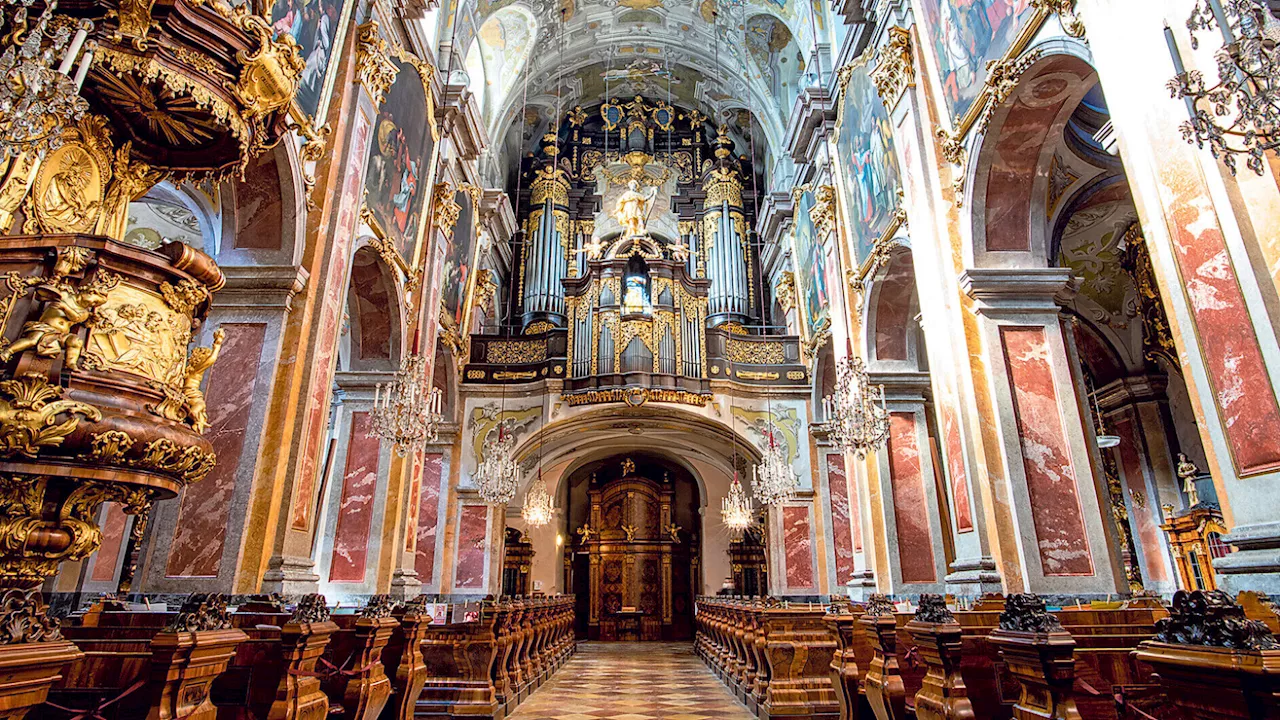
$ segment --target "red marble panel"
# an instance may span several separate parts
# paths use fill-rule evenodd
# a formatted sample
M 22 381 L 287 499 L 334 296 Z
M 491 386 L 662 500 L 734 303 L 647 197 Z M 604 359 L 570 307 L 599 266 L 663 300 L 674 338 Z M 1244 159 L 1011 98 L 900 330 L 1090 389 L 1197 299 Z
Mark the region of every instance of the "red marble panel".
M 245 171 L 244 180 L 236 182 L 234 186 L 236 233 L 233 242 L 236 249 L 280 250 L 283 224 L 283 197 L 275 151 L 269 151 L 250 161 Z
M 361 582 L 365 579 L 366 562 L 378 477 L 380 440 L 368 436 L 373 427 L 369 412 L 354 412 L 351 417 L 351 425 L 334 537 L 329 580 L 335 582 Z
M 953 408 L 947 407 L 943 413 L 944 428 L 947 457 L 947 469 L 950 477 L 953 499 L 953 506 L 956 518 L 957 532 L 963 534 L 974 530 L 972 509 L 967 482 L 967 470 L 959 433 L 958 420 Z
M 90 579 L 96 582 L 110 582 L 116 580 L 116 572 L 121 553 L 124 548 L 125 533 L 128 517 L 117 502 L 105 503 L 105 515 L 101 524 L 102 543 L 97 553 Z
M 329 409 L 333 370 L 347 284 L 348 269 L 364 179 L 363 174 L 370 133 L 370 120 L 364 113 L 357 112 L 352 132 L 351 153 L 338 207 L 338 218 L 331 242 L 331 259 L 323 286 L 323 291 L 309 387 L 306 397 L 306 412 L 305 441 L 301 458 L 291 516 L 291 527 L 296 530 L 309 530 L 315 503 L 314 494 Z
M 1076 473 L 1069 449 L 1051 365 L 1046 329 L 1042 327 L 1022 327 L 1004 326 L 1000 330 L 1015 412 L 1031 512 L 1043 571 L 1046 576 L 1093 575 L 1094 569 L 1078 494 Z
M 358 338 L 357 356 L 361 359 L 390 359 L 392 334 L 392 302 L 387 280 L 382 265 L 374 250 L 362 247 L 356 254 L 351 276 L 352 314 L 357 318 Z
M 483 589 L 489 530 L 488 507 L 476 505 L 462 507 L 458 535 L 459 541 L 458 556 L 455 577 L 455 589 L 461 590 L 472 589 Z
M 420 582 L 428 585 L 433 579 L 434 563 L 439 535 L 438 529 L 439 498 L 442 492 L 443 468 L 443 455 L 436 453 L 423 455 L 423 466 L 418 508 L 418 516 L 416 529 L 415 566 Z
M 792 590 L 811 589 L 815 587 L 811 533 L 810 510 L 808 506 L 784 506 L 782 512 L 786 588 Z
M 236 473 L 244 448 L 247 429 L 257 391 L 257 379 L 266 331 L 265 323 L 224 323 L 219 326 L 225 333 L 224 343 L 217 361 L 209 372 L 206 395 L 210 427 L 205 436 L 209 439 L 218 458 L 217 464 L 205 479 L 183 491 L 180 509 L 166 565 L 166 577 L 215 577 L 219 575 L 236 482 Z
M 1184 163 L 1169 162 L 1161 165 L 1162 184 L 1172 222 L 1170 229 L 1180 273 L 1193 314 L 1203 356 L 1213 387 L 1213 394 L 1239 474 L 1246 475 L 1280 469 L 1280 411 L 1237 275 L 1232 265 L 1218 219 L 1191 167 Z
M 1114 432 L 1121 438 L 1121 443 L 1114 450 L 1119 456 L 1123 486 L 1132 503 L 1136 505 L 1136 497 L 1142 497 L 1144 504 L 1150 501 L 1143 471 L 1144 464 L 1140 452 L 1139 439 L 1134 422 L 1127 416 L 1110 422 Z M 1142 571 L 1144 579 L 1156 582 L 1164 582 L 1170 580 L 1166 562 L 1162 561 L 1166 554 L 1165 535 L 1156 522 L 1150 508 L 1136 508 L 1130 515 L 1131 529 L 1136 540 L 1142 546 L 1144 559 Z
M 922 469 L 915 413 L 892 412 L 890 416 L 889 461 L 893 505 L 898 546 L 899 563 L 904 583 L 927 583 L 936 582 L 931 530 L 929 524 L 930 511 L 927 503 Z
M 849 488 L 843 454 L 829 453 L 827 457 L 827 474 L 834 539 L 833 545 L 835 555 L 836 577 L 838 583 L 843 584 L 851 581 L 855 568 Z
M 1067 101 L 1073 97 L 1072 87 L 1093 74 L 1081 60 L 1066 56 L 1059 56 L 1046 62 L 1035 78 L 1026 79 L 1016 92 L 1014 103 L 999 131 L 992 153 L 986 192 L 986 250 L 991 251 L 1026 251 L 1030 249 L 1030 225 L 1033 183 L 1044 145 L 1052 133 L 1061 131 L 1054 124 Z
M 909 359 L 908 340 L 911 331 L 915 292 L 915 281 L 911 255 L 907 253 L 900 253 L 894 257 L 886 274 L 880 282 L 881 286 L 877 298 L 875 324 L 876 357 L 880 360 L 890 360 L 905 361 Z

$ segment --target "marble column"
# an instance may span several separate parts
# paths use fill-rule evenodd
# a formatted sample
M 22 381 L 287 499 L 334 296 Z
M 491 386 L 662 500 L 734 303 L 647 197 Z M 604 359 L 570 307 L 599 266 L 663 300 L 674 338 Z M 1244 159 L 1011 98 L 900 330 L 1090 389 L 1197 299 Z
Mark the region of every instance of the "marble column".
M 881 592 L 896 594 L 941 593 L 947 569 L 942 524 L 942 506 L 937 495 L 936 470 L 930 448 L 925 401 L 929 385 L 929 374 L 917 372 L 871 372 L 871 385 L 884 385 L 889 419 L 889 434 L 885 443 L 867 459 L 876 466 L 881 501 L 873 511 L 881 513 L 884 532 L 875 541 L 884 545 L 879 552 L 889 560 L 876 579 Z
M 769 594 L 778 597 L 811 597 L 819 594 L 815 546 L 815 533 L 812 498 L 809 493 L 802 493 L 792 502 L 771 506 L 768 511 L 769 535 Z
M 1080 0 L 1079 7 L 1111 116 L 1188 387 L 1208 461 L 1229 533 L 1224 539 L 1238 550 L 1214 562 L 1220 586 L 1232 593 L 1243 589 L 1280 593 L 1280 522 L 1274 514 L 1275 499 L 1280 496 L 1280 410 L 1275 389 L 1280 383 L 1280 346 L 1277 341 L 1280 245 L 1274 228 L 1280 200 L 1272 166 L 1262 178 L 1243 168 L 1234 179 L 1209 153 L 1183 141 L 1178 126 L 1188 118 L 1184 103 L 1170 98 L 1165 86 L 1176 71 L 1164 31 L 1168 26 L 1185 67 L 1216 77 L 1213 56 L 1222 43 L 1215 30 L 1200 32 L 1200 50 L 1193 50 L 1185 22 L 1193 7 L 1193 0 L 1153 0 L 1139 4 L 1117 0 Z
M 983 416 L 991 414 L 990 398 L 986 397 L 980 364 L 975 364 L 971 349 L 979 340 L 975 319 L 957 279 L 964 269 L 962 248 L 964 241 L 954 217 L 954 190 L 938 180 L 947 164 L 939 155 L 933 132 L 937 123 L 930 111 L 930 86 L 921 63 L 920 48 L 932 47 L 928 39 L 918 37 L 919 25 L 911 25 L 905 10 L 894 10 L 894 20 L 905 27 L 889 27 L 872 74 L 882 81 L 878 88 L 889 114 L 894 140 L 894 150 L 902 176 L 903 206 L 912 254 L 921 325 L 929 341 L 926 350 L 946 489 L 955 557 L 945 578 L 947 592 L 971 596 L 1003 589 L 996 558 L 1006 546 L 1013 554 L 1017 539 L 1000 531 L 1002 498 L 983 487 L 984 483 L 1001 481 L 998 472 L 993 475 L 988 468 L 994 454 L 986 452 L 985 444 L 993 439 Z M 1017 568 L 1006 563 L 1005 568 L 1017 572 Z
M 1069 297 L 1074 285 L 1069 269 L 986 269 L 969 269 L 961 278 L 962 286 L 975 301 L 1003 461 L 1014 529 L 1021 541 L 1018 547 L 1022 586 L 1031 592 L 1046 594 L 1112 594 L 1127 588 L 1118 561 L 1115 533 L 1102 514 L 1108 511 L 1107 491 L 1096 468 L 1099 462 L 1087 433 L 1093 433 L 1092 422 L 1081 412 L 1087 400 L 1075 383 L 1068 344 L 1061 324 L 1057 299 Z

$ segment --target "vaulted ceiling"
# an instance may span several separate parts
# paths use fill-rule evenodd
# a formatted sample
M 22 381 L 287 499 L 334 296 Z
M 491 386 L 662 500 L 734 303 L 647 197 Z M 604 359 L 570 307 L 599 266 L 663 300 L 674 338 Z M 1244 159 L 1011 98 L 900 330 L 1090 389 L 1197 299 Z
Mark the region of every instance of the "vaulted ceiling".
M 566 110 L 576 105 L 591 106 L 608 97 L 646 96 L 653 99 L 666 99 L 733 123 L 745 110 L 755 117 L 759 143 L 767 145 L 776 158 L 797 89 L 815 79 L 808 67 L 816 34 L 820 41 L 826 36 L 826 13 L 820 0 L 463 0 L 454 32 L 457 51 L 464 55 L 472 89 L 479 97 L 485 122 L 501 156 L 508 156 L 521 142 L 509 137 L 524 107 L 524 127 L 536 125 L 538 117 L 550 119 L 557 105 Z

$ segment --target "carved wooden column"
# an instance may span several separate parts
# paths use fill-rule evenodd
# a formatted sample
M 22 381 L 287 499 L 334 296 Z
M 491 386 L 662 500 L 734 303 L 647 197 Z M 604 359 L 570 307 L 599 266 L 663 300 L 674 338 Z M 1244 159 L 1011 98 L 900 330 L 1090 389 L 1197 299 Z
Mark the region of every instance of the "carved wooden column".
M 1170 616 L 1157 622 L 1155 639 L 1140 644 L 1135 654 L 1138 660 L 1150 664 L 1169 698 L 1190 717 L 1207 720 L 1235 720 L 1280 717 L 1280 644 L 1262 622 L 1246 619 L 1242 608 L 1222 591 L 1179 591 L 1175 595 Z
M 896 650 L 896 621 L 893 604 L 886 596 L 875 594 L 868 601 L 866 612 L 859 621 L 874 653 L 863 680 L 867 700 L 878 720 L 905 720 L 907 716 L 905 706 L 905 689 L 900 672 Z
M 1080 720 L 1081 716 L 1071 695 L 1075 677 L 1074 651 L 1076 644 L 1071 635 L 1064 630 L 1056 617 L 1047 612 L 1044 601 L 1034 594 L 1016 594 L 1008 597 L 1000 619 L 1000 627 L 989 635 L 987 640 L 999 650 L 1000 656 L 1021 686 L 1020 696 L 1013 709 L 1014 720 Z
M 920 656 L 927 668 L 921 689 L 915 694 L 915 712 L 917 720 L 973 720 L 975 716 L 960 669 L 962 630 L 947 607 L 942 595 L 926 594 L 921 596 L 919 610 L 905 628 L 915 642 Z

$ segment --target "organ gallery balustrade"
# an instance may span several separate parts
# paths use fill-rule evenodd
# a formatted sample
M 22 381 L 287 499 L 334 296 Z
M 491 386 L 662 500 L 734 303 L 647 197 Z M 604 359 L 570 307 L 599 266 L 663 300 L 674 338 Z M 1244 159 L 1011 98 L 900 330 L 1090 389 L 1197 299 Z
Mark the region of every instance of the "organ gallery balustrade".
M 695 651 L 758 717 L 952 720 L 1050 718 L 1180 720 L 1186 717 L 1224 719 L 1277 717 L 1274 671 L 1280 649 L 1269 629 L 1280 621 L 1269 607 L 1246 594 L 1243 608 L 1221 593 L 1178 594 L 1171 613 L 1155 598 L 1141 597 L 1120 603 L 1087 604 L 1051 610 L 1035 595 L 990 596 L 966 610 L 948 608 L 942 597 L 924 596 L 911 612 L 903 612 L 886 597 L 874 596 L 867 604 L 840 602 L 830 607 L 757 598 L 713 597 L 698 600 Z M 749 635 L 764 652 L 752 652 Z M 813 658 L 826 661 L 820 669 Z

